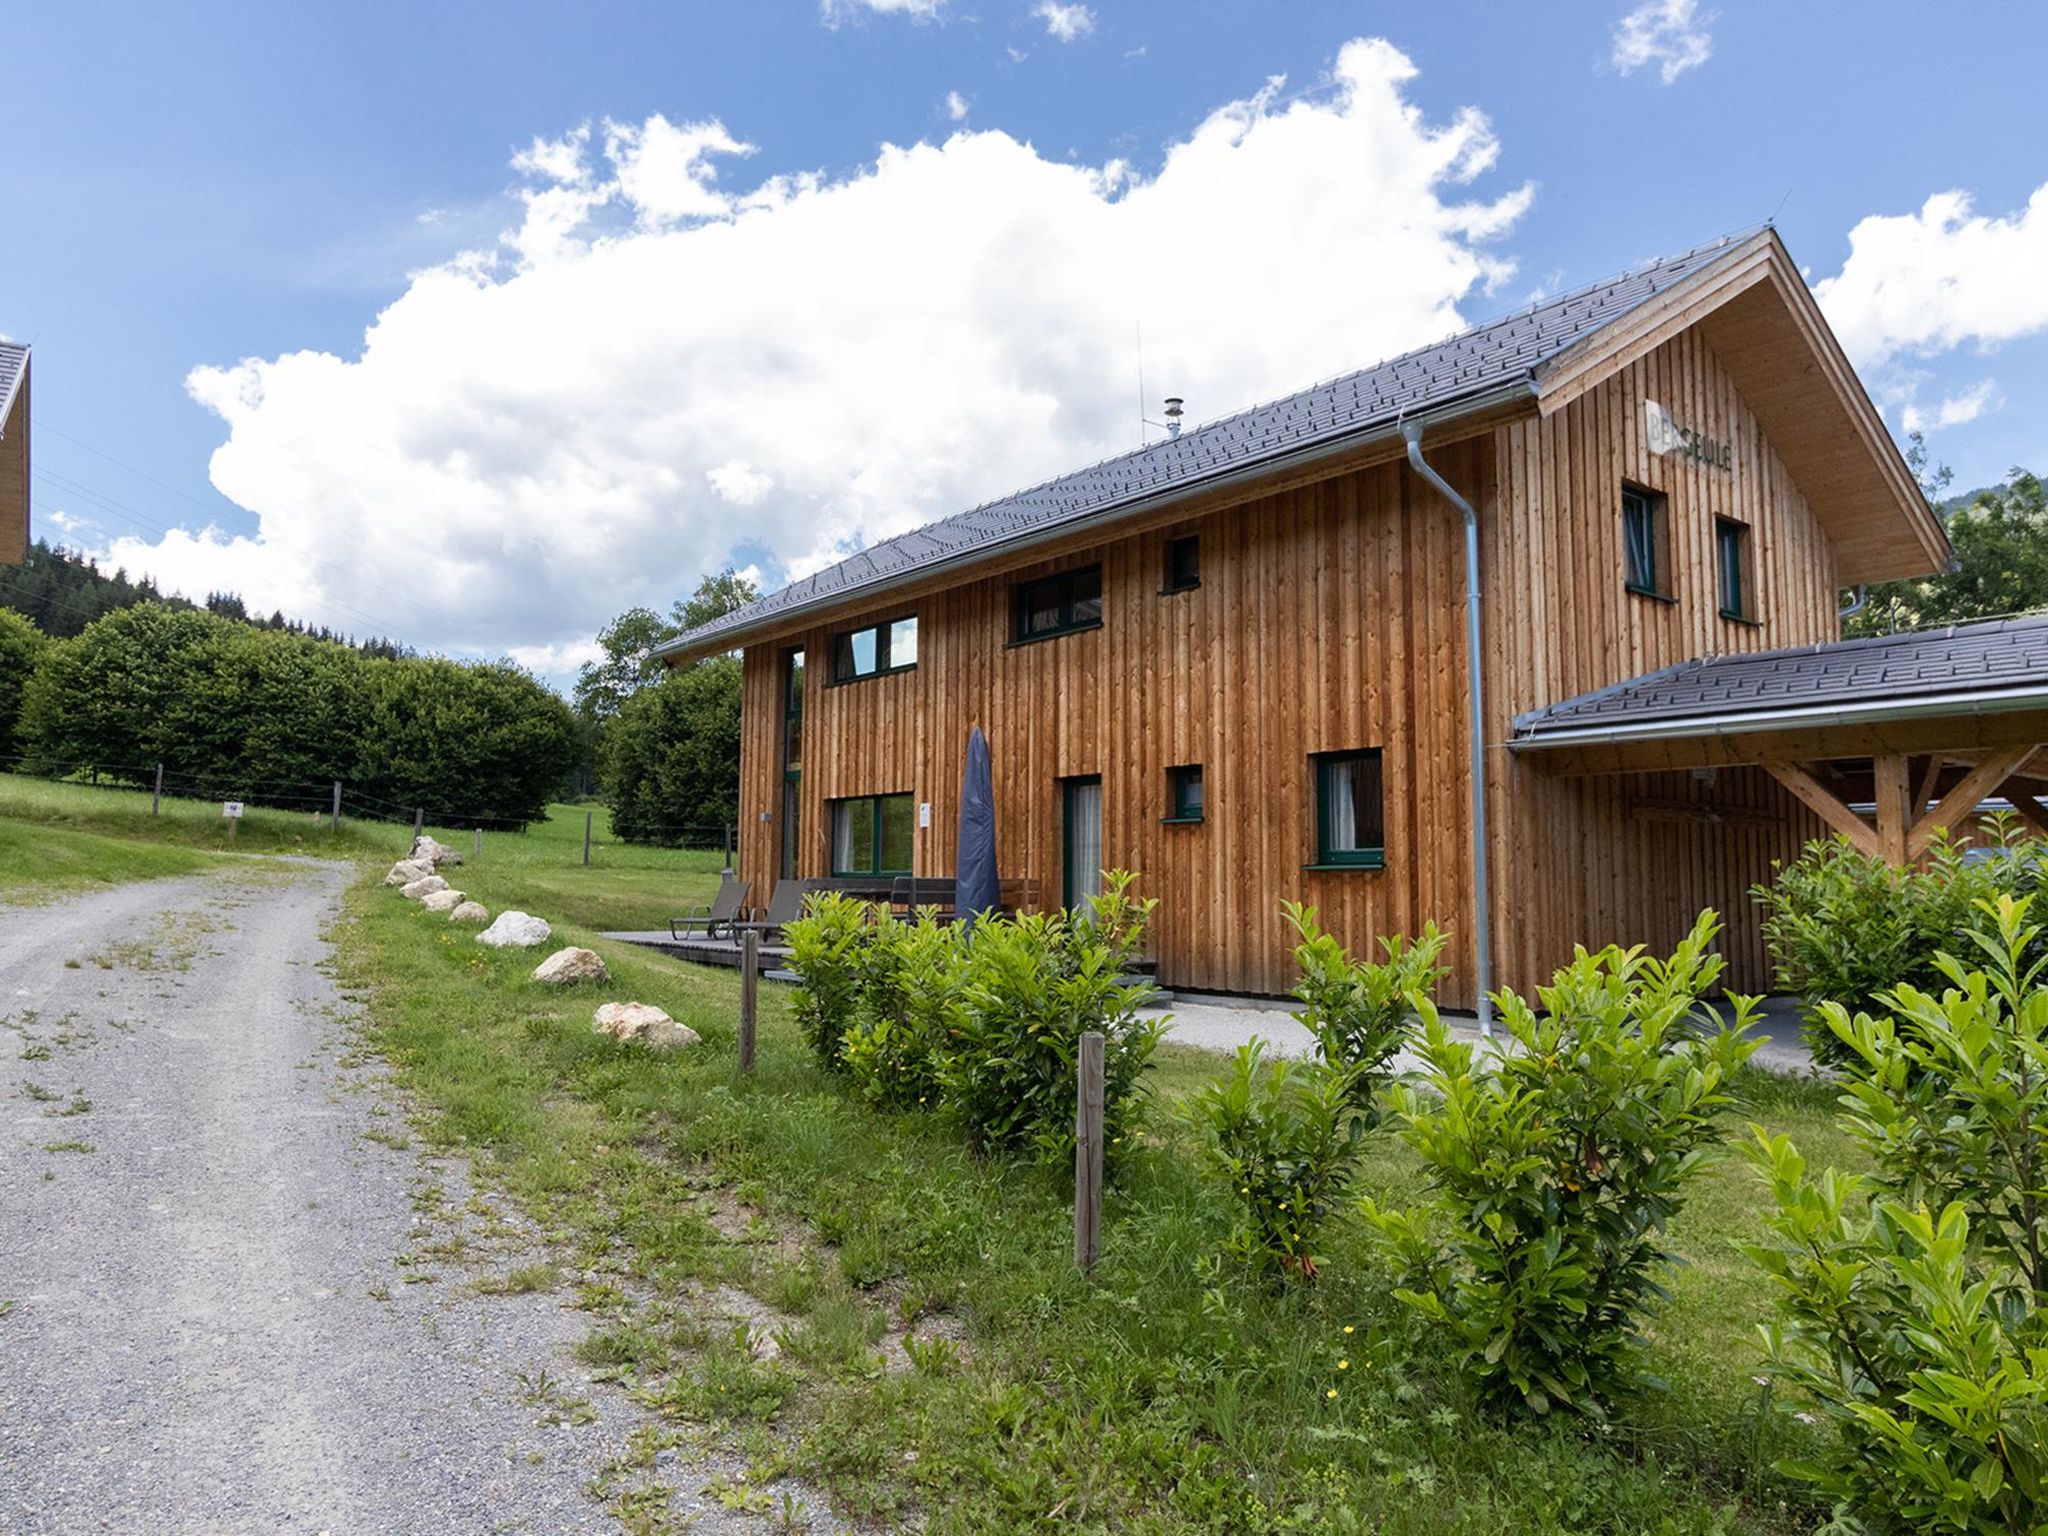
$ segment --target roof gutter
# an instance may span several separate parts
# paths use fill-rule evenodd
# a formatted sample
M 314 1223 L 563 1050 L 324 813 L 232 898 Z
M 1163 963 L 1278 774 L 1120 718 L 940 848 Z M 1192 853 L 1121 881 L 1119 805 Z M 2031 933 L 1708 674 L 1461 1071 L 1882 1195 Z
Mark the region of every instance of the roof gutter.
M 840 590 L 698 638 L 685 634 L 651 649 L 650 659 L 687 659 L 736 649 L 752 637 L 789 630 L 801 616 L 886 596 L 906 586 L 945 572 L 978 566 L 1000 556 L 1026 552 L 1070 537 L 1079 526 L 1117 523 L 1172 504 L 1197 491 L 1212 491 L 1252 483 L 1286 470 L 1304 467 L 1377 443 L 1400 441 L 1404 428 L 1398 418 L 1364 430 L 1339 429 L 1218 474 L 1197 478 L 1108 507 L 1079 524 L 1071 520 L 1029 529 L 922 563 L 882 580 L 854 589 Z M 1536 397 L 1534 379 L 1524 376 L 1407 417 L 1406 422 L 1427 426 L 1467 416 L 1495 406 Z
M 1721 716 L 1637 722 L 1601 727 L 1566 727 L 1553 732 L 1522 735 L 1508 742 L 1511 750 L 1524 751 L 1648 741 L 1718 738 L 1774 731 L 1951 717 L 1977 718 L 2036 710 L 2048 711 L 2048 683 L 2025 690 L 1982 690 L 1919 700 L 1883 699 L 1822 709 L 1790 710 L 1752 710 Z

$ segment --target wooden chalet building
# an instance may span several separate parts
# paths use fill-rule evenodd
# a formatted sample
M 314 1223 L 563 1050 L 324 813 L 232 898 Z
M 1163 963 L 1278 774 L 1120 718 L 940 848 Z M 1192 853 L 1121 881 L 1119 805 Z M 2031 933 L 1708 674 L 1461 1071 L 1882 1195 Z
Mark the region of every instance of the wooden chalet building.
M 2048 740 L 2048 629 L 2015 666 L 2009 636 L 1837 644 L 1843 594 L 1863 583 L 1938 571 L 1949 543 L 1776 234 L 1767 229 L 1654 263 L 1459 336 L 886 541 L 669 643 L 669 661 L 744 650 L 740 871 L 760 906 L 782 878 L 952 872 L 965 737 L 979 723 L 992 744 L 1001 870 L 1037 906 L 1074 900 L 1108 867 L 1132 868 L 1159 903 L 1153 947 L 1166 986 L 1278 995 L 1295 979 L 1282 899 L 1309 901 L 1357 954 L 1433 919 L 1454 933 L 1449 1003 L 1472 1007 L 1481 984 L 1531 986 L 1581 941 L 1671 943 L 1708 904 L 1725 913 L 1733 982 L 1760 989 L 1770 980 L 1747 888 L 1830 824 L 1900 858 L 2023 769 L 2032 744 Z M 1444 490 L 1470 505 L 1476 557 L 1485 839 L 1475 838 L 1465 512 Z M 2015 682 L 2033 701 L 1992 710 L 1964 695 Z M 1491 965 L 1478 964 L 1475 886 L 1487 880 Z M 1886 667 L 1924 672 L 1899 720 Z
M 0 564 L 22 564 L 27 558 L 29 538 L 30 485 L 29 400 L 29 347 L 0 339 Z

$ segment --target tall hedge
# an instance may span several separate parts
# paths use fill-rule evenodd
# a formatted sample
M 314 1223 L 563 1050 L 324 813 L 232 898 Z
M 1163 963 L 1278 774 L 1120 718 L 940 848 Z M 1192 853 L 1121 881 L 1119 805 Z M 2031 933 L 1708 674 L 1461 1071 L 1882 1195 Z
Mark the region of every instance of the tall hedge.
M 0 768 L 11 767 L 19 752 L 16 729 L 26 687 L 49 642 L 35 626 L 18 614 L 0 608 Z
M 537 819 L 576 751 L 575 725 L 566 704 L 521 670 L 504 663 L 462 664 L 431 658 L 372 659 L 339 644 L 237 624 L 207 613 L 146 604 L 106 615 L 72 640 L 47 644 L 25 691 L 18 736 L 33 766 L 66 771 L 82 765 L 116 781 L 147 784 L 161 762 L 169 782 L 202 793 L 278 805 L 304 805 L 337 779 L 353 797 L 395 808 L 421 806 L 445 819 L 524 823 Z
M 737 819 L 741 711 L 740 661 L 722 656 L 680 670 L 627 696 L 605 728 L 600 765 L 601 788 L 612 809 L 613 832 L 625 840 L 670 845 L 686 842 L 708 842 L 722 826 Z

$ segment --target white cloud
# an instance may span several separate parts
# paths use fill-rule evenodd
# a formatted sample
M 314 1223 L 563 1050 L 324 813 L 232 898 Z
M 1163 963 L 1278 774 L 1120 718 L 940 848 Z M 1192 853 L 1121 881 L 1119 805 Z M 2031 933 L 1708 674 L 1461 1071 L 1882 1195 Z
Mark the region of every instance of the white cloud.
M 856 546 L 1135 445 L 1133 327 L 1143 322 L 1148 388 L 1187 396 L 1194 419 L 1220 414 L 1457 330 L 1464 302 L 1503 283 L 1513 266 L 1493 249 L 1529 202 L 1527 187 L 1478 196 L 1465 189 L 1499 154 L 1483 115 L 1430 123 L 1406 96 L 1414 66 L 1385 41 L 1347 44 L 1329 80 L 1281 102 L 1277 82 L 1213 112 L 1150 173 L 1056 162 L 1001 132 L 955 132 L 945 143 L 882 148 L 874 162 L 846 176 L 785 173 L 731 186 L 741 139 L 715 124 L 646 123 L 539 140 L 522 154 L 521 218 L 496 252 L 472 252 L 415 274 L 348 357 L 307 350 L 192 371 L 187 387 L 228 429 L 210 464 L 214 485 L 258 519 L 251 537 L 204 530 L 113 542 L 105 556 L 183 591 L 238 590 L 254 605 L 321 618 L 357 610 L 421 647 L 556 658 L 633 603 L 664 609 L 709 570 L 766 559 L 800 574 Z
M 920 22 L 934 20 L 943 9 L 947 0 L 820 0 L 820 16 L 827 26 L 836 27 L 845 21 L 869 13 L 903 15 Z
M 1965 424 L 1974 420 L 1995 404 L 1996 381 L 1988 378 L 1961 392 L 1945 396 L 1931 410 L 1910 399 L 1903 407 L 1900 415 L 1903 428 L 1907 433 L 1921 432 Z
M 750 506 L 762 500 L 774 485 L 773 477 L 757 470 L 744 461 L 734 461 L 708 469 L 705 477 L 722 498 L 737 506 Z
M 1668 86 L 1688 71 L 1709 61 L 1714 44 L 1709 28 L 1717 13 L 1699 11 L 1697 0 L 1647 0 L 1621 19 L 1614 30 L 1610 59 L 1614 68 L 1625 75 L 1647 65 L 1657 65 L 1662 82 Z
M 1866 216 L 1849 232 L 1850 253 L 1840 273 L 1817 284 L 1814 291 L 1844 347 L 1860 366 L 1876 366 L 1903 355 L 1928 355 L 1973 343 L 1986 349 L 2048 328 L 2048 184 L 2041 186 L 2021 211 L 1998 218 L 1974 214 L 1968 193 L 1953 190 L 1930 197 L 1916 214 Z
M 1071 43 L 1093 32 L 1097 19 L 1088 5 L 1080 3 L 1061 4 L 1056 0 L 1040 0 L 1031 13 L 1044 21 L 1047 33 L 1062 43 Z
M 943 108 L 949 119 L 954 122 L 963 122 L 969 114 L 970 102 L 958 90 L 949 90 L 943 102 Z

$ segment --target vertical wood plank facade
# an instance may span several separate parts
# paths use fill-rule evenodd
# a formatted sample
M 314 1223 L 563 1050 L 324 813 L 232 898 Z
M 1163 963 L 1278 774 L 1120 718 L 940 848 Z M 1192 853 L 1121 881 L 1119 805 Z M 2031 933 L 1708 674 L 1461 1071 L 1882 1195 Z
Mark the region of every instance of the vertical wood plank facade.
M 1060 780 L 1101 775 L 1105 863 L 1140 871 L 1142 892 L 1161 898 L 1154 940 L 1161 979 L 1172 987 L 1283 993 L 1294 980 L 1282 899 L 1310 901 L 1355 953 L 1433 919 L 1453 932 L 1455 971 L 1444 1000 L 1469 1006 L 1472 996 L 1462 537 L 1458 515 L 1398 462 L 1385 462 L 983 579 L 749 646 L 745 654 L 740 865 L 761 903 L 778 873 L 784 655 L 798 645 L 807 653 L 798 877 L 828 874 L 827 801 L 907 791 L 932 806 L 932 826 L 916 832 L 916 872 L 951 874 L 966 732 L 980 723 L 992 747 L 1001 871 L 1029 882 L 1036 905 L 1061 894 Z M 1688 331 L 1556 411 L 1426 445 L 1432 463 L 1481 509 L 1497 980 L 1528 987 L 1580 942 L 1670 942 L 1709 903 L 1728 915 L 1732 980 L 1751 987 L 1768 981 L 1744 891 L 1817 829 L 1809 812 L 1754 770 L 1562 779 L 1509 755 L 1505 746 L 1515 714 L 1697 655 L 1835 639 L 1835 559 L 1814 517 L 1704 340 Z M 1384 753 L 1385 869 L 1313 872 L 1313 753 L 1365 747 Z M 1011 590 L 1017 580 L 1099 561 L 1105 616 L 1100 629 L 1011 645 Z M 1619 489 L 1624 478 L 1668 496 L 1671 603 L 1624 591 Z M 915 670 L 828 686 L 831 635 L 910 612 L 920 620 Z M 1722 620 L 1715 599 L 1714 519 L 1751 527 L 1757 623 Z M 1643 429 L 1645 400 L 1734 449 L 1730 470 L 1649 452 Z M 1201 825 L 1166 825 L 1169 766 L 1202 764 L 1208 805 Z M 1201 586 L 1162 593 L 1167 539 L 1200 535 Z

